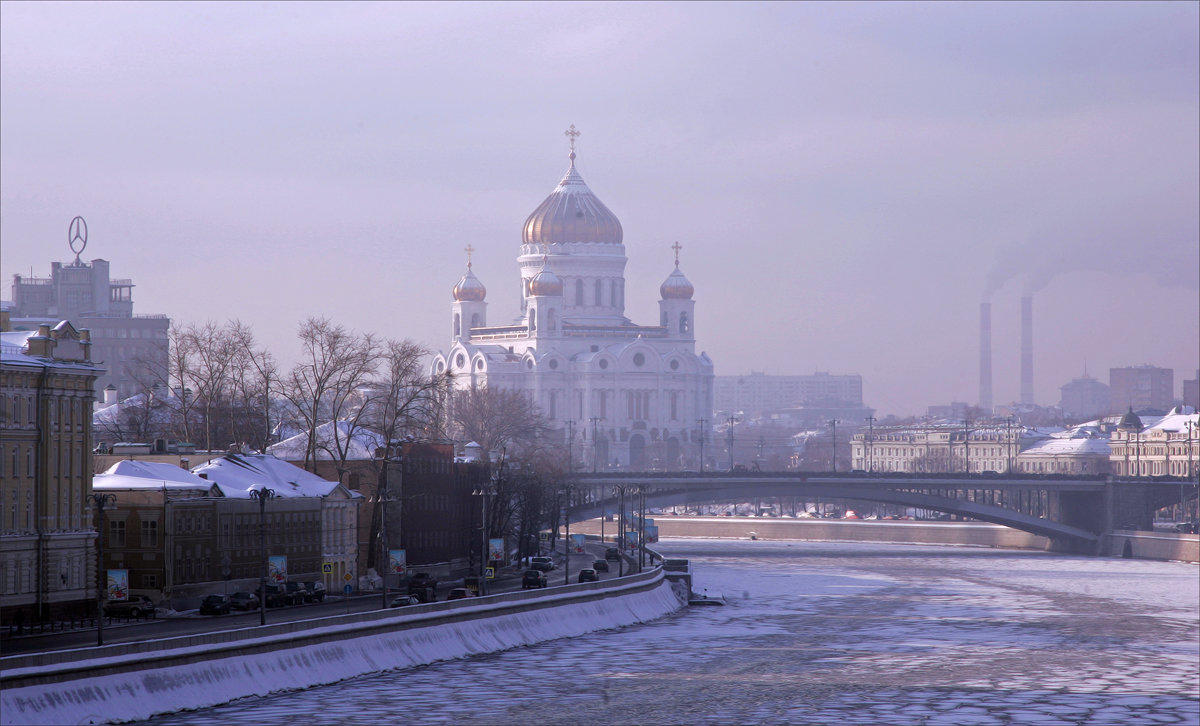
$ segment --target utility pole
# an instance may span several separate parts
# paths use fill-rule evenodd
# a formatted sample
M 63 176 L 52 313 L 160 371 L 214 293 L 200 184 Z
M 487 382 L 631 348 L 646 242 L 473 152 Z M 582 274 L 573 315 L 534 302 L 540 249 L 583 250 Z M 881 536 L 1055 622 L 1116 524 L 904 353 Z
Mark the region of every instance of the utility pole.
M 700 428 L 700 465 L 699 469 L 700 473 L 704 473 L 704 453 L 705 431 L 705 424 L 707 423 L 707 419 L 702 418 L 697 420 Z
M 970 473 L 969 458 L 969 437 L 971 432 L 969 419 L 963 419 L 964 445 L 964 471 L 968 474 Z
M 573 435 L 575 422 L 572 420 L 567 420 L 565 423 L 568 433 L 567 441 L 568 447 L 568 475 L 573 473 L 572 459 L 573 443 Z
M 275 491 L 268 487 L 250 491 L 250 497 L 258 500 L 260 512 L 259 522 L 260 546 L 260 625 L 266 625 L 266 609 L 267 593 L 265 589 L 268 569 L 265 540 L 265 507 L 267 501 L 275 496 Z

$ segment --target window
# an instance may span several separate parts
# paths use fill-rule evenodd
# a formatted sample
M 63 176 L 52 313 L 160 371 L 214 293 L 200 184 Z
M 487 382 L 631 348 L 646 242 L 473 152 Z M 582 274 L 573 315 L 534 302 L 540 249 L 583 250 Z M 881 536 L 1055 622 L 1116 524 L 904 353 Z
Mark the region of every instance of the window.
M 557 419 L 557 392 L 551 391 L 549 401 L 549 419 Z
M 157 547 L 158 543 L 158 521 L 141 521 L 141 547 L 146 548 Z
M 681 311 L 679 319 L 679 332 L 682 334 L 686 334 L 691 331 L 687 313 Z
M 600 279 L 596 279 L 594 282 L 594 305 L 599 306 L 601 305 L 602 284 Z
M 455 313 L 453 319 L 453 336 L 458 337 L 460 334 L 460 315 L 457 313 Z
M 126 523 L 121 520 L 114 520 L 109 522 L 109 539 L 107 545 L 113 547 L 126 547 Z
M 575 279 L 575 306 L 583 306 L 583 282 L 579 279 Z

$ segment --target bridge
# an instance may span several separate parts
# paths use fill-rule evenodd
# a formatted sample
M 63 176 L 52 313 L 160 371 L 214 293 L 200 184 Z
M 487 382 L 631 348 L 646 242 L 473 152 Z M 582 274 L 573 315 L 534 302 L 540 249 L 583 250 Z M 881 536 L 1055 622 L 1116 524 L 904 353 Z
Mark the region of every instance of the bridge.
M 926 509 L 1003 525 L 1049 538 L 1056 550 L 1094 552 L 1104 534 L 1115 529 L 1151 530 L 1153 511 L 1197 496 L 1197 484 L 1193 480 L 1170 478 L 1116 478 L 1104 476 L 1039 475 L 776 472 L 734 472 L 690 473 L 576 473 L 567 481 L 572 491 L 567 517 L 577 522 L 624 510 L 633 513 L 643 508 L 689 506 L 776 497 L 813 501 L 834 499 L 880 503 Z

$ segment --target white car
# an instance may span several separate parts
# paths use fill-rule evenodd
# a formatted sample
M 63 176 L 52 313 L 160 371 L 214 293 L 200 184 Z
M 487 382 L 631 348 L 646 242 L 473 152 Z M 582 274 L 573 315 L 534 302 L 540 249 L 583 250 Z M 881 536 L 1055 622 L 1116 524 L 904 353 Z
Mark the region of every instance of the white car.
M 531 557 L 530 567 L 545 572 L 555 569 L 555 565 L 550 557 L 540 556 Z

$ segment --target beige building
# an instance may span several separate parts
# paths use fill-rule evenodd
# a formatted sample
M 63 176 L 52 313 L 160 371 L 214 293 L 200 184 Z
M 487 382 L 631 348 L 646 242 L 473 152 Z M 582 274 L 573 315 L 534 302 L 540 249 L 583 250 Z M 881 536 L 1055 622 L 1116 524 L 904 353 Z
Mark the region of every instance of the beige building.
M 982 472 L 986 471 L 1005 472 L 1015 469 L 1015 460 L 1020 451 L 1023 427 L 1001 424 L 996 426 L 980 425 L 969 427 L 949 425 L 929 425 L 898 427 L 885 427 L 863 430 L 853 436 L 851 443 L 852 469 L 875 472 L 915 472 L 919 473 Z
M 54 326 L 42 325 L 35 331 L 0 333 L 0 594 L 0 615 L 7 624 L 15 617 L 26 622 L 85 614 L 90 599 L 94 608 L 95 562 L 93 512 L 89 505 L 92 475 L 90 443 L 94 382 L 104 371 L 91 363 L 90 334 L 64 321 Z
M 1193 413 L 1183 413 L 1177 408 L 1164 416 L 1149 416 L 1142 418 L 1131 411 L 1125 414 L 1120 423 L 1112 433 L 1110 459 L 1113 474 L 1119 476 L 1159 476 L 1194 477 L 1200 469 L 1197 462 L 1200 457 L 1200 415 Z

